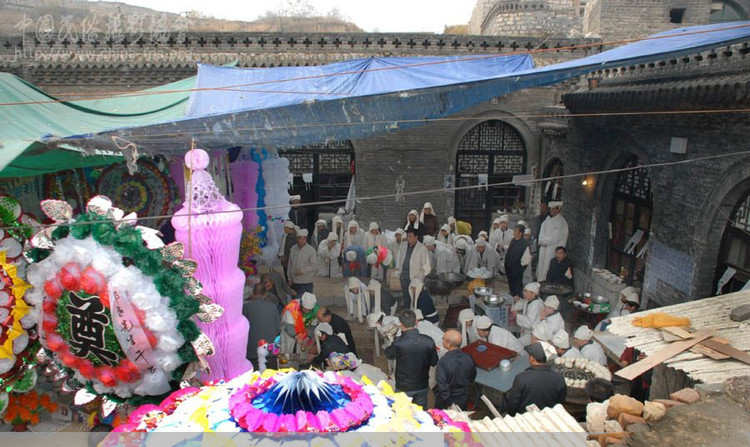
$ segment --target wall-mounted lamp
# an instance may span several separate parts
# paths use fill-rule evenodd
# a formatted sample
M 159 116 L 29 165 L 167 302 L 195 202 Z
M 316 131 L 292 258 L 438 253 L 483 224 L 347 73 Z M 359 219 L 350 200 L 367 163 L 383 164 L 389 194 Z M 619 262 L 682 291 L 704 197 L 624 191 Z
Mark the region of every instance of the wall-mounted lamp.
M 594 176 L 585 176 L 581 182 L 581 184 L 584 188 L 589 189 L 593 189 L 593 188 L 595 184 L 595 180 Z

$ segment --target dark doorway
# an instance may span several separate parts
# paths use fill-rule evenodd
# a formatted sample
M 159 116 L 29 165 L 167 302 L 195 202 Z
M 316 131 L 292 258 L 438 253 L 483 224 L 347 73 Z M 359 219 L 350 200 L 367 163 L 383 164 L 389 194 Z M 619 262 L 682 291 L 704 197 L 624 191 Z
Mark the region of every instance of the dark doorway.
M 730 217 L 723 234 L 714 282 L 715 290 L 722 275 L 730 268 L 736 271 L 732 277 L 721 289 L 721 293 L 729 293 L 741 290 L 750 279 L 750 190 L 737 203 Z
M 527 158 L 526 147 L 520 134 L 514 127 L 500 120 L 491 120 L 480 123 L 467 132 L 458 145 L 456 159 L 456 187 L 479 185 L 481 180 L 486 176 L 487 184 L 510 183 L 515 175 L 526 174 Z M 523 203 L 525 196 L 525 188 L 509 184 L 500 186 L 489 186 L 485 188 L 473 188 L 455 191 L 455 218 L 471 223 L 474 238 L 479 231 L 488 229 L 492 213 L 499 210 L 510 210 L 518 203 Z
M 352 179 L 354 175 L 354 150 L 350 141 L 334 141 L 322 144 L 303 146 L 290 149 L 279 149 L 279 155 L 289 160 L 290 164 L 289 169 L 293 177 L 293 185 L 289 195 L 301 195 L 303 204 L 308 203 L 342 200 L 347 198 Z M 312 231 L 314 223 L 321 214 L 335 213 L 339 208 L 343 208 L 345 204 L 341 203 L 319 205 L 306 207 L 308 216 L 308 230 Z M 312 182 L 308 183 L 304 181 L 304 174 L 312 174 Z
M 626 271 L 625 279 L 628 284 L 642 283 L 646 263 L 644 256 L 639 256 L 648 241 L 653 207 L 650 179 L 645 168 L 637 168 L 642 164 L 635 155 L 626 163 L 625 168 L 631 168 L 618 174 L 614 191 L 610 219 L 611 235 L 607 268 L 616 274 Z M 640 238 L 631 245 L 631 241 L 636 233 L 641 234 Z

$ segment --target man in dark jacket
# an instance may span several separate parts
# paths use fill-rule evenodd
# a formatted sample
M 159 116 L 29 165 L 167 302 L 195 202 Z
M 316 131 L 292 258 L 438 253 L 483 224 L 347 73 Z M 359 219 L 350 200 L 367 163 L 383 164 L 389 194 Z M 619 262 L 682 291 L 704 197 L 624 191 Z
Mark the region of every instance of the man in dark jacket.
M 523 278 L 525 269 L 530 267 L 531 257 L 528 242 L 523 236 L 525 229 L 524 225 L 517 225 L 514 230 L 512 239 L 505 255 L 505 270 L 508 280 L 510 294 L 515 297 L 521 297 L 523 290 Z
M 435 366 L 438 360 L 437 350 L 434 341 L 428 336 L 420 334 L 416 329 L 416 316 L 413 310 L 402 310 L 399 316 L 402 335 L 393 342 L 390 346 L 385 349 L 386 358 L 396 360 L 395 382 L 397 391 L 402 392 L 412 398 L 412 402 L 426 409 L 429 386 L 429 373 L 430 367 Z
M 317 316 L 319 323 L 329 323 L 333 329 L 334 335 L 343 334 L 346 339 L 346 343 L 349 349 L 349 352 L 356 354 L 356 348 L 354 338 L 349 325 L 344 318 L 331 312 L 326 306 L 319 308 Z
M 529 356 L 530 367 L 515 377 L 512 387 L 503 397 L 502 405 L 500 410 L 512 416 L 526 411 L 526 407 L 533 404 L 541 409 L 564 403 L 566 396 L 566 384 L 562 375 L 547 365 L 547 356 L 540 342 L 529 344 L 525 349 Z
M 301 205 L 301 196 L 297 195 L 293 195 L 290 199 L 291 208 L 289 214 L 289 220 L 293 222 L 298 227 L 302 229 L 307 229 L 309 230 L 308 226 L 307 209 Z
M 331 353 L 345 354 L 351 352 L 348 347 L 340 337 L 334 334 L 333 328 L 327 323 L 321 323 L 316 327 L 315 332 L 320 340 L 320 352 L 317 356 L 313 358 L 311 363 L 324 369 L 326 366 L 326 361 Z
M 260 282 L 254 286 L 252 299 L 244 302 L 242 312 L 249 322 L 250 326 L 246 356 L 257 367 L 257 349 L 259 340 L 264 339 L 271 344 L 280 333 L 280 313 L 275 303 L 267 300 L 267 292 L 264 283 Z
M 472 357 L 460 350 L 462 339 L 461 334 L 456 330 L 451 329 L 445 332 L 442 343 L 447 352 L 438 362 L 436 368 L 435 407 L 439 409 L 447 409 L 452 403 L 457 405 L 465 411 L 469 398 L 469 385 L 476 379 L 476 368 Z
M 550 263 L 545 282 L 573 286 L 573 270 L 571 261 L 567 256 L 567 252 L 565 247 L 560 246 L 555 249 L 555 257 L 550 262 Z

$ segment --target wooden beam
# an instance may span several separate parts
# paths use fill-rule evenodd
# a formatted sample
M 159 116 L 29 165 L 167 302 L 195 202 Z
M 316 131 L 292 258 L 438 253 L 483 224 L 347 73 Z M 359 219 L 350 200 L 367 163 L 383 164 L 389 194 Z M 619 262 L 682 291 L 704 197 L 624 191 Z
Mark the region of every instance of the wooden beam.
M 618 371 L 614 374 L 627 380 L 632 380 L 665 361 L 681 353 L 686 350 L 712 336 L 716 332 L 713 330 L 704 330 L 693 333 L 693 338 L 686 340 L 674 342 L 644 359 Z M 713 346 L 709 346 L 714 350 Z M 718 349 L 715 350 L 722 352 Z
M 735 348 L 730 345 L 722 343 L 713 339 L 709 339 L 702 342 L 702 344 L 709 348 L 719 352 L 726 355 L 730 356 L 735 359 L 750 365 L 750 354 L 744 351 Z

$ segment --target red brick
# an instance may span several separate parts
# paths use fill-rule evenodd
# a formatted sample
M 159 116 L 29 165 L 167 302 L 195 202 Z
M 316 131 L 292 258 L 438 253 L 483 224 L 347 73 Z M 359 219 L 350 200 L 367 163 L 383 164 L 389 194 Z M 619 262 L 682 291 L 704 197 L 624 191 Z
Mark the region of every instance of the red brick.
M 688 404 L 694 403 L 700 400 L 700 394 L 695 390 L 691 388 L 685 388 L 681 390 L 671 394 L 670 397 L 671 399 Z
M 668 409 L 672 407 L 680 405 L 684 405 L 684 402 L 668 399 L 655 399 L 654 402 L 656 402 L 664 404 L 667 409 Z

